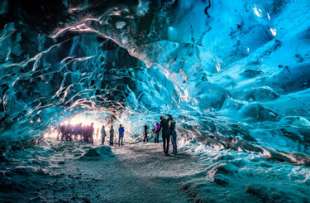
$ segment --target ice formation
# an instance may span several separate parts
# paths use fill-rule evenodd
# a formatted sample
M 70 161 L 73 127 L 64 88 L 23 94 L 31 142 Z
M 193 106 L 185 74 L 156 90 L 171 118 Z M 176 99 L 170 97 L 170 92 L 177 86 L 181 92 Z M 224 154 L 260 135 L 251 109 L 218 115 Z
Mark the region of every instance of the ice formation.
M 47 128 L 79 114 L 88 114 L 98 121 L 112 114 L 127 126 L 134 140 L 145 122 L 155 122 L 163 112 L 172 114 L 177 118 L 180 143 L 186 151 L 199 155 L 209 166 L 204 179 L 195 179 L 187 185 L 186 190 L 198 191 L 202 200 L 258 200 L 265 202 L 276 201 L 309 202 L 310 190 L 310 112 L 310 0 L 137 0 L 133 1 L 119 0 L 86 1 L 82 0 L 74 1 L 68 0 L 36 1 L 0 0 L 0 140 L 8 146 L 41 136 Z M 224 190 L 231 192 L 224 198 Z

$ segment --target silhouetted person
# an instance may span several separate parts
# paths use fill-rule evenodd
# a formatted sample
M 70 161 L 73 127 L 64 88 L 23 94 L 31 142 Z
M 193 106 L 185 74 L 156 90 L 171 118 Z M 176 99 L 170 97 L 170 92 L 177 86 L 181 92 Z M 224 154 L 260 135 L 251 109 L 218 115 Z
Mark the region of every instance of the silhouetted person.
M 169 121 L 169 132 L 171 139 L 171 140 L 173 147 L 173 154 L 177 154 L 177 136 L 175 126 L 176 128 L 176 123 L 172 116 L 170 114 L 168 119 Z
M 92 143 L 92 142 L 93 136 L 92 138 L 94 129 L 93 126 L 93 122 L 92 124 L 85 127 L 85 131 L 86 141 L 88 143 Z
M 84 125 L 81 130 L 81 134 L 82 140 L 83 142 L 87 142 L 87 126 Z
M 113 124 L 112 126 L 111 124 L 110 133 L 110 145 L 113 146 L 114 134 Z
M 104 125 L 102 125 L 101 132 L 101 144 L 104 145 L 105 141 L 106 133 Z
M 161 120 L 160 123 L 162 135 L 163 143 L 163 150 L 166 156 L 167 154 L 168 156 L 169 149 L 170 135 L 169 130 L 168 119 L 167 119 L 162 116 L 161 115 L 160 120 Z
M 119 129 L 119 141 L 118 142 L 119 146 L 124 144 L 124 138 L 125 128 L 120 124 L 118 131 Z
M 92 135 L 91 130 L 91 125 L 88 125 L 84 127 L 84 132 L 85 140 L 83 140 L 87 143 L 91 143 L 91 133 Z
M 148 126 L 146 125 L 144 125 L 144 137 L 143 142 L 148 142 Z
M 90 130 L 89 134 L 90 142 L 92 145 L 94 142 L 93 136 L 94 132 L 94 123 L 91 123 L 90 127 L 89 131 Z
M 82 123 L 80 123 L 75 126 L 74 127 L 74 139 L 77 140 L 78 140 L 78 136 L 81 135 L 82 127 Z
M 160 129 L 160 125 L 157 121 L 153 129 L 153 131 L 155 135 L 154 143 L 155 141 L 155 143 L 159 143 L 159 139 Z
M 72 126 L 70 123 L 66 128 L 66 141 L 72 141 Z
M 62 141 L 64 141 L 65 131 L 65 127 L 62 123 L 59 127 L 60 139 Z

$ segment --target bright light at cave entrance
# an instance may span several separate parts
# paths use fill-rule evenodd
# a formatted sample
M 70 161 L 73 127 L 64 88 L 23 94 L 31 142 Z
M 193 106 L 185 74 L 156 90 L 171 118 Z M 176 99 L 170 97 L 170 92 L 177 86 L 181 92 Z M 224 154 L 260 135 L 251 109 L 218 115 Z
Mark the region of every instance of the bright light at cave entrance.
M 66 125 L 67 124 L 74 125 L 81 124 L 85 126 L 86 125 L 91 125 L 89 124 L 93 123 L 95 127 L 100 127 L 103 123 L 100 122 L 93 117 L 85 115 L 76 115 L 72 117 L 68 119 L 67 119 L 60 124 L 62 124 Z
M 94 145 L 100 145 L 102 140 L 101 139 L 101 130 L 102 126 L 105 126 L 105 130 L 108 136 L 109 135 L 109 131 L 111 127 L 111 118 L 113 121 L 113 125 L 115 132 L 115 142 L 117 141 L 118 135 L 118 128 L 121 123 L 125 129 L 125 142 L 129 142 L 134 141 L 129 137 L 133 134 L 138 134 L 142 133 L 142 126 L 144 123 L 137 127 L 137 132 L 132 130 L 132 125 L 137 122 L 129 120 L 129 112 L 123 112 L 122 114 L 114 118 L 115 114 L 105 111 L 99 111 L 97 112 L 93 111 L 90 112 L 85 112 L 74 115 L 70 117 L 65 118 L 61 121 L 52 125 L 44 132 L 43 136 L 47 139 L 53 141 L 57 141 L 55 140 L 61 141 L 61 134 L 59 130 L 61 126 L 68 126 L 73 129 L 77 127 L 78 128 L 83 127 L 81 128 L 89 127 L 92 123 L 94 128 L 93 137 Z M 78 139 L 71 139 L 74 141 L 79 141 L 83 138 L 78 134 L 78 136 L 72 138 L 78 137 Z
M 94 131 L 93 136 L 95 146 L 96 145 L 100 144 L 101 142 L 100 130 L 102 126 L 103 125 L 107 126 L 107 121 L 101 119 L 94 115 L 81 114 L 77 114 L 77 115 L 68 118 L 61 122 L 60 125 L 69 125 L 73 126 L 80 125 L 80 123 L 82 127 L 90 126 L 93 122 L 94 127 Z M 46 138 L 59 139 L 59 132 L 57 131 L 57 127 L 59 126 L 54 126 L 50 128 L 44 133 L 44 137 Z

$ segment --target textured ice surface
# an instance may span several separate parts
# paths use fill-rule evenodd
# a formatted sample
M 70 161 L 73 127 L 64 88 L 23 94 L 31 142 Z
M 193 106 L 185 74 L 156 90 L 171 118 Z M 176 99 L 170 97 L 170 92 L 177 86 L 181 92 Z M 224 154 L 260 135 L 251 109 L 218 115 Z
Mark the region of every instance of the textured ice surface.
M 309 201 L 310 127 L 310 19 L 310 2 L 306 0 L 250 0 L 229 0 L 131 1 L 126 0 L 93 2 L 87 1 L 44 1 L 34 2 L 1 0 L 0 6 L 0 130 L 2 143 L 7 142 L 20 143 L 41 135 L 49 127 L 80 113 L 92 114 L 94 119 L 104 119 L 112 115 L 125 125 L 135 140 L 145 122 L 156 121 L 162 113 L 172 113 L 177 119 L 181 145 L 189 151 L 200 154 L 203 160 L 211 166 L 206 170 L 209 178 L 193 180 L 187 188 L 207 194 L 211 191 L 215 198 L 201 197 L 206 200 L 223 199 L 223 190 L 230 189 L 231 195 L 225 198 L 232 200 L 239 197 L 244 200 L 250 196 L 262 201 L 275 201 L 279 196 L 291 197 L 280 201 Z

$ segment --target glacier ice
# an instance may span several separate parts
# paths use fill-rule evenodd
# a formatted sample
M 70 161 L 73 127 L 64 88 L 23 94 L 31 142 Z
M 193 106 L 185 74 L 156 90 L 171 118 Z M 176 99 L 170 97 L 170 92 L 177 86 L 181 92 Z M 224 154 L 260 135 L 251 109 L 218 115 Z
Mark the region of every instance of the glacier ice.
M 113 115 L 126 125 L 135 140 L 145 122 L 157 121 L 160 114 L 169 113 L 175 115 L 183 149 L 198 155 L 211 167 L 206 169 L 208 182 L 202 178 L 189 182 L 185 190 L 201 191 L 201 199 L 208 201 L 223 199 L 223 190 L 228 187 L 231 191 L 226 200 L 254 198 L 268 202 L 280 197 L 279 201 L 309 202 L 310 128 L 310 8 L 309 0 L 234 0 L 192 0 L 86 1 L 36 1 L 1 0 L 0 7 L 0 138 L 3 145 L 8 146 L 38 138 L 49 128 L 81 113 L 89 114 L 99 120 Z M 215 197 L 207 197 L 208 191 L 213 193 Z

